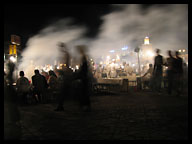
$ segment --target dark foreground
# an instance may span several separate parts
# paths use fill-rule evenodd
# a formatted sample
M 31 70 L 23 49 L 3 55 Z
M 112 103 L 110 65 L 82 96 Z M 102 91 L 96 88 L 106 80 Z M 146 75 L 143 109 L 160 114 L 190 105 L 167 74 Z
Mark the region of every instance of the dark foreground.
M 188 97 L 186 96 L 176 97 L 163 94 L 159 95 L 149 92 L 142 92 L 132 93 L 100 96 L 95 96 L 91 97 L 92 105 L 92 112 L 84 112 L 80 110 L 76 102 L 66 101 L 64 104 L 65 111 L 61 112 L 52 111 L 57 107 L 55 103 L 32 105 L 19 108 L 21 116 L 22 132 L 21 140 L 93 140 L 144 140 L 188 140 Z

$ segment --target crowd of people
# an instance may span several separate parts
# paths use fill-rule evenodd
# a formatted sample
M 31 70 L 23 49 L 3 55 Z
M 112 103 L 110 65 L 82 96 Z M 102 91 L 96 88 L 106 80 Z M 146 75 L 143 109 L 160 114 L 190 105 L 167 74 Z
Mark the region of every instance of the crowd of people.
M 173 52 L 169 50 L 168 53 L 168 58 L 164 61 L 163 62 L 163 57 L 164 56 L 160 55 L 160 51 L 158 48 L 156 51 L 157 55 L 154 60 L 154 68 L 151 63 L 149 66 L 149 68 L 147 71 L 142 77 L 143 79 L 147 74 L 148 76 L 147 80 L 144 80 L 145 83 L 147 83 L 148 87 L 152 90 L 156 91 L 160 93 L 162 88 L 162 83 L 164 80 L 164 86 L 167 82 L 168 87 L 167 88 L 167 93 L 170 95 L 172 95 L 174 91 L 177 96 L 178 96 L 182 94 L 185 88 L 188 88 L 188 69 L 187 64 L 183 62 L 183 59 L 179 56 L 179 52 L 177 50 L 175 53 L 175 57 L 173 56 Z M 163 67 L 166 67 L 165 76 L 163 76 Z
M 13 86 L 13 74 L 15 66 L 14 63 L 9 62 L 8 64 L 9 72 L 6 74 L 4 71 L 4 91 L 5 105 L 8 111 L 4 113 L 5 115 L 4 117 L 6 122 L 11 121 L 11 124 L 7 122 L 7 127 L 11 127 L 5 130 L 11 130 L 7 133 L 13 133 L 14 137 L 18 137 L 20 134 L 21 128 L 19 125 L 20 115 L 16 104 L 24 105 L 28 105 L 29 101 L 29 96 L 34 99 L 35 103 L 45 103 L 49 102 L 49 98 L 53 98 L 57 100 L 57 107 L 53 110 L 58 111 L 64 111 L 64 104 L 65 100 L 71 97 L 79 101 L 79 105 L 82 110 L 87 112 L 91 111 L 91 105 L 90 98 L 92 90 L 92 83 L 95 82 L 94 75 L 96 79 L 102 77 L 109 77 L 114 78 L 118 75 L 120 76 L 124 74 L 128 75 L 132 75 L 136 72 L 127 64 L 125 62 L 121 71 L 117 74 L 117 72 L 114 76 L 112 70 L 110 73 L 106 73 L 106 69 L 104 69 L 100 66 L 96 71 L 94 71 L 88 61 L 88 59 L 85 53 L 85 46 L 81 45 L 76 47 L 78 51 L 81 56 L 81 62 L 79 69 L 75 72 L 70 69 L 69 64 L 69 58 L 70 56 L 66 49 L 64 45 L 61 45 L 61 48 L 65 54 L 66 64 L 62 66 L 62 69 L 51 70 L 47 73 L 41 72 L 37 69 L 34 70 L 34 75 L 30 78 L 32 79 L 31 83 L 27 77 L 25 77 L 25 71 L 20 71 L 19 76 L 16 82 L 16 90 Z M 167 67 L 166 72 L 167 86 L 168 84 L 167 93 L 170 95 L 174 94 L 178 96 L 182 94 L 184 88 L 188 88 L 188 69 L 187 64 L 183 62 L 182 58 L 179 56 L 179 52 L 176 51 L 175 56 L 173 56 L 172 51 L 168 51 L 168 58 L 164 61 L 159 49 L 156 50 L 157 55 L 154 60 L 154 66 L 151 64 L 149 64 L 149 69 L 140 77 L 145 86 L 154 91 L 161 93 L 162 88 L 163 74 L 163 67 Z M 102 76 L 105 71 L 106 75 Z M 12 131 L 13 129 L 17 131 L 19 132 Z
M 50 99 L 54 99 L 57 100 L 58 105 L 55 110 L 56 111 L 63 111 L 64 109 L 63 104 L 65 100 L 69 98 L 73 98 L 79 101 L 79 104 L 81 108 L 85 111 L 90 111 L 91 109 L 90 99 L 91 91 L 91 83 L 92 79 L 91 77 L 91 73 L 89 70 L 89 66 L 86 53 L 85 52 L 86 46 L 82 45 L 77 46 L 78 51 L 81 56 L 81 62 L 80 66 L 78 70 L 74 72 L 72 70 L 69 66 L 69 54 L 64 44 L 60 45 L 61 49 L 65 55 L 65 62 L 66 64 L 62 66 L 62 69 L 58 69 L 52 70 L 49 71 L 48 74 L 44 72 L 41 72 L 37 69 L 34 70 L 34 74 L 31 78 L 31 82 L 30 83 L 29 78 L 25 77 L 25 75 L 24 71 L 20 71 L 19 76 L 21 76 L 17 79 L 16 84 L 16 88 L 17 98 L 20 105 L 27 105 L 29 102 L 29 97 L 31 97 L 35 103 L 45 103 L 49 102 Z M 4 84 L 6 87 L 6 77 L 4 80 Z
M 30 78 L 32 79 L 31 84 L 27 77 L 25 77 L 24 71 L 20 71 L 19 76 L 20 76 L 16 82 L 16 86 L 18 99 L 21 105 L 27 104 L 29 95 L 33 97 L 36 103 L 44 103 L 48 102 L 50 98 L 58 99 L 58 105 L 55 111 L 64 111 L 63 104 L 65 99 L 73 96 L 79 100 L 81 106 L 86 107 L 87 110 L 90 110 L 90 95 L 92 90 L 91 86 L 94 79 L 103 78 L 115 78 L 118 76 L 136 76 L 135 70 L 130 66 L 124 62 L 120 70 L 116 69 L 112 69 L 108 70 L 100 65 L 96 70 L 90 69 L 90 66 L 84 51 L 85 46 L 77 46 L 79 52 L 81 56 L 81 64 L 79 70 L 74 72 L 72 70 L 69 66 L 69 58 L 70 56 L 64 44 L 61 44 L 60 46 L 63 53 L 65 53 L 65 61 L 66 65 L 63 65 L 61 69 L 50 70 L 48 73 L 42 71 L 41 74 L 38 69 L 34 69 L 34 75 Z M 168 94 L 172 94 L 174 89 L 179 96 L 182 92 L 184 87 L 188 87 L 188 70 L 187 66 L 180 57 L 178 52 L 175 53 L 175 57 L 173 56 L 171 51 L 168 51 L 168 58 L 164 61 L 159 49 L 156 50 L 157 55 L 154 60 L 154 66 L 151 64 L 149 64 L 149 68 L 147 71 L 145 68 L 145 73 L 142 74 L 141 80 L 144 88 L 146 87 L 154 91 L 161 92 L 162 84 L 163 79 L 167 79 L 168 90 Z M 163 67 L 167 67 L 166 71 L 166 75 L 167 76 L 163 77 Z
M 129 65 L 128 63 L 124 62 L 123 61 L 122 65 L 117 67 L 114 63 L 108 63 L 110 64 L 106 65 L 105 66 L 100 64 L 96 69 L 93 69 L 93 75 L 96 79 L 101 78 L 120 78 L 128 76 L 136 76 L 136 69 Z

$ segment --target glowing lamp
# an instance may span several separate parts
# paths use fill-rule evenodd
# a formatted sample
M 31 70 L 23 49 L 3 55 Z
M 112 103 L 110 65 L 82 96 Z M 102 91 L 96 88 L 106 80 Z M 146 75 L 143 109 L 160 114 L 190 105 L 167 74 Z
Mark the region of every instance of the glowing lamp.
M 154 56 L 154 53 L 152 51 L 148 51 L 146 52 L 147 56 L 152 57 Z
M 13 56 L 11 56 L 10 59 L 12 62 L 16 62 L 16 58 Z
M 149 37 L 145 37 L 144 42 L 144 44 L 149 44 Z

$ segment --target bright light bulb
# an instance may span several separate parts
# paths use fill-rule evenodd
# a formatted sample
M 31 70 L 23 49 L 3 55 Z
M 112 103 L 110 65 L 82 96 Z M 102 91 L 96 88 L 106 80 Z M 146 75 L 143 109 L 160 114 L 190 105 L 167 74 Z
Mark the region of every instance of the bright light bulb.
M 11 56 L 10 59 L 12 62 L 16 62 L 16 58 L 13 56 Z
M 151 51 L 147 51 L 146 53 L 148 56 L 153 57 L 154 55 L 155 54 Z

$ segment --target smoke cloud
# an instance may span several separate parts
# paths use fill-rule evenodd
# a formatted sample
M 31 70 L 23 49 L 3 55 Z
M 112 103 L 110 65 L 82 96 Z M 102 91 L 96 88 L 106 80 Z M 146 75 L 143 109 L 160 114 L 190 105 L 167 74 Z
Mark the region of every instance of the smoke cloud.
M 19 69 L 26 70 L 32 59 L 36 65 L 53 64 L 60 56 L 59 50 L 57 46 L 58 42 L 62 42 L 66 43 L 70 50 L 72 56 L 76 56 L 74 46 L 80 44 L 86 44 L 89 48 L 89 53 L 92 58 L 96 59 L 102 56 L 106 56 L 110 50 L 119 50 L 125 45 L 127 45 L 129 49 L 134 50 L 134 48 L 143 44 L 143 40 L 145 36 L 149 36 L 154 49 L 158 48 L 161 49 L 162 53 L 166 55 L 167 50 L 177 50 L 183 48 L 188 49 L 188 5 L 184 4 L 176 4 L 158 5 L 154 5 L 146 9 L 142 9 L 141 5 L 135 4 L 113 5 L 111 6 L 117 9 L 101 17 L 103 21 L 102 25 L 100 26 L 98 35 L 94 39 L 90 39 L 83 36 L 86 31 L 86 28 L 81 26 L 75 25 L 73 23 L 73 19 L 63 19 L 53 23 L 28 40 L 26 49 L 22 54 L 23 58 L 21 64 L 19 65 Z
M 114 5 L 114 7 L 118 7 L 119 11 L 112 12 L 102 17 L 104 22 L 100 28 L 100 32 L 97 39 L 92 43 L 90 47 L 93 51 L 93 54 L 98 56 L 102 53 L 104 56 L 110 50 L 115 49 L 113 50 L 121 49 L 124 45 L 128 45 L 129 48 L 133 50 L 134 48 L 143 44 L 143 40 L 145 36 L 149 36 L 154 49 L 158 48 L 161 49 L 163 54 L 166 54 L 166 50 L 177 50 L 183 48 L 188 49 L 188 5 L 181 4 L 169 5 L 169 4 L 161 6 L 157 5 L 152 6 L 147 9 L 142 9 L 141 5 L 135 4 L 129 5 Z M 100 50 L 102 52 L 97 52 Z

